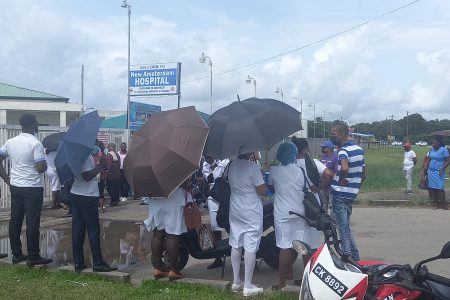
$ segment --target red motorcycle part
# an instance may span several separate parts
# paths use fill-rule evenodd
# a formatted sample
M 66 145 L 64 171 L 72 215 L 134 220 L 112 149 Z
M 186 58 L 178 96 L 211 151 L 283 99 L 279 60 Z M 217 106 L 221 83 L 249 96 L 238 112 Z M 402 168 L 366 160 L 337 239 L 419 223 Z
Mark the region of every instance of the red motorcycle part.
M 375 295 L 375 299 L 380 300 L 412 300 L 416 299 L 422 294 L 420 291 L 414 290 L 409 290 L 403 287 L 398 286 L 394 284 L 381 284 L 378 289 L 376 294 Z

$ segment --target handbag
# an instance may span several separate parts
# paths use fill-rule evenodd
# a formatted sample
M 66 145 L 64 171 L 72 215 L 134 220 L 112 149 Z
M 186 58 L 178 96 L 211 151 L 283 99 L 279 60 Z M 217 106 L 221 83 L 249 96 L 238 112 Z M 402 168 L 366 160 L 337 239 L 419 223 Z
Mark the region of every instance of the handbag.
M 200 229 L 202 226 L 201 218 L 201 214 L 200 210 L 195 202 L 187 202 L 187 191 L 185 191 L 185 206 L 183 210 L 184 217 L 185 219 L 185 223 L 188 230 L 196 229 Z
M 205 224 L 203 224 L 200 229 L 197 230 L 198 235 L 198 239 L 201 251 L 206 251 L 214 248 L 214 242 L 212 234 L 210 228 Z
M 422 176 L 418 185 L 418 188 L 422 190 L 428 190 L 428 177 L 426 174 L 423 178 Z
M 209 195 L 220 204 L 229 204 L 231 192 L 229 184 L 228 179 L 229 168 L 232 162 L 229 162 L 221 176 L 215 179 L 214 184 L 210 191 Z
M 315 194 L 309 191 L 308 188 L 310 185 L 306 178 L 306 173 L 304 169 L 300 167 L 304 177 L 304 184 L 303 189 L 304 195 L 304 199 L 303 201 L 305 209 L 305 215 L 308 219 L 312 220 L 316 219 L 318 214 L 322 212 L 322 208 L 320 202 L 317 198 Z

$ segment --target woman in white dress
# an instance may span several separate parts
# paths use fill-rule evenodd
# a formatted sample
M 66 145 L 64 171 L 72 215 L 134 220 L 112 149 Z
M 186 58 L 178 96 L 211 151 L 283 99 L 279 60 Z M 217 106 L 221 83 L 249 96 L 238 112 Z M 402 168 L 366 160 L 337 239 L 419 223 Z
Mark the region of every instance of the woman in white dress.
M 320 176 L 320 183 L 317 188 L 309 177 L 307 172 L 305 159 L 305 155 L 309 153 L 309 148 L 307 140 L 303 138 L 299 138 L 293 137 L 292 142 L 297 146 L 298 152 L 296 164 L 305 170 L 307 177 L 308 188 L 310 192 L 313 192 L 318 200 L 320 199 L 319 195 L 319 191 L 327 187 L 331 182 L 334 176 L 333 172 L 329 169 L 321 162 L 316 159 L 314 161 Z M 307 226 L 305 230 L 305 242 L 309 244 L 312 249 L 316 249 L 320 246 L 321 242 L 320 232 L 314 228 Z
M 249 161 L 252 153 L 238 155 L 238 160 L 233 161 L 230 166 L 228 176 L 231 191 L 229 219 L 230 221 L 230 232 L 229 243 L 232 248 L 231 253 L 231 257 L 234 281 L 232 285 L 232 291 L 235 292 L 239 291 L 242 285 L 240 277 L 240 266 L 242 251 L 243 248 L 245 252 L 244 256 L 245 272 L 244 287 L 243 292 L 244 296 L 251 296 L 263 292 L 263 289 L 252 284 L 252 280 L 256 259 L 256 253 L 258 250 L 263 228 L 263 207 L 260 197 L 266 194 L 267 188 L 258 165 L 253 162 Z
M 276 240 L 277 247 L 280 248 L 279 261 L 279 276 L 277 288 L 281 289 L 286 286 L 286 280 L 292 280 L 293 275 L 292 266 L 297 256 L 293 246 L 293 240 L 305 241 L 305 235 L 306 223 L 303 219 L 293 215 L 289 215 L 289 211 L 294 211 L 304 215 L 305 209 L 303 204 L 304 194 L 304 176 L 302 171 L 296 163 L 297 147 L 292 143 L 287 142 L 280 145 L 276 154 L 276 158 L 282 165 L 271 167 L 268 182 L 269 188 L 274 195 L 274 220 Z
M 152 253 L 151 260 L 154 267 L 154 278 L 159 279 L 168 276 L 170 281 L 184 278 L 183 274 L 179 272 L 178 257 L 179 242 L 178 237 L 183 233 L 187 232 L 183 211 L 186 203 L 193 201 L 191 193 L 189 192 L 190 180 L 188 179 L 177 188 L 172 193 L 168 198 L 162 199 L 150 199 L 149 208 L 149 218 L 143 222 L 149 231 L 153 231 L 151 246 Z M 166 237 L 166 245 L 170 263 L 170 272 L 161 269 L 162 263 L 162 246 L 164 237 Z

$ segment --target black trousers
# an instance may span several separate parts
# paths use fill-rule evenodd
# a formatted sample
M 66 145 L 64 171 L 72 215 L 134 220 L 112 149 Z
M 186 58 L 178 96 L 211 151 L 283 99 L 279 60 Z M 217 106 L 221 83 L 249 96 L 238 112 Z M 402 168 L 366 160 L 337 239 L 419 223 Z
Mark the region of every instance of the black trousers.
M 120 183 L 121 185 L 120 179 L 118 180 L 111 180 L 107 179 L 106 181 L 107 189 L 109 195 L 111 199 L 111 203 L 117 203 L 121 200 L 119 200 L 120 194 Z
M 72 206 L 72 238 L 73 258 L 74 264 L 82 264 L 84 261 L 83 245 L 85 240 L 85 234 L 87 230 L 94 265 L 101 265 L 103 260 L 102 257 L 100 242 L 100 229 L 98 207 L 97 209 L 98 201 L 98 197 L 91 197 L 78 195 L 70 193 L 70 199 Z
M 120 172 L 121 175 L 120 194 L 121 197 L 128 197 L 129 195 L 130 190 L 130 186 L 128 182 L 123 169 L 121 169 Z
M 43 201 L 43 187 L 22 187 L 10 186 L 11 198 L 11 218 L 9 224 L 9 234 L 11 250 L 14 256 L 18 256 L 22 254 L 22 244 L 20 239 L 23 221 L 23 220 L 26 215 L 26 226 L 27 250 L 28 256 L 36 256 L 40 255 L 40 250 L 39 246 L 40 238 L 40 231 L 39 233 L 41 212 Z

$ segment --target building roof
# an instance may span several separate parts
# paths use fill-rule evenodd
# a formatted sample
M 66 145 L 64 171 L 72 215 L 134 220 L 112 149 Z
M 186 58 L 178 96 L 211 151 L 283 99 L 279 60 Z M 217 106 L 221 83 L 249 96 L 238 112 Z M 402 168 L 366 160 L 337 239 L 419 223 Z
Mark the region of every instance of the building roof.
M 127 116 L 128 115 L 124 114 L 119 116 L 103 120 L 100 127 L 103 128 L 113 128 L 124 129 L 126 128 L 127 120 Z M 206 122 L 209 117 L 209 115 L 205 113 L 198 111 L 197 112 L 202 119 Z
M 3 83 L 0 83 L 0 100 L 29 100 L 57 102 L 68 102 L 69 98 L 62 97 L 55 95 L 47 93 L 37 91 L 25 88 L 15 86 Z
M 124 129 L 126 128 L 127 120 L 127 115 L 125 114 L 123 115 L 122 115 L 103 120 L 100 127 L 103 128 L 115 128 Z

